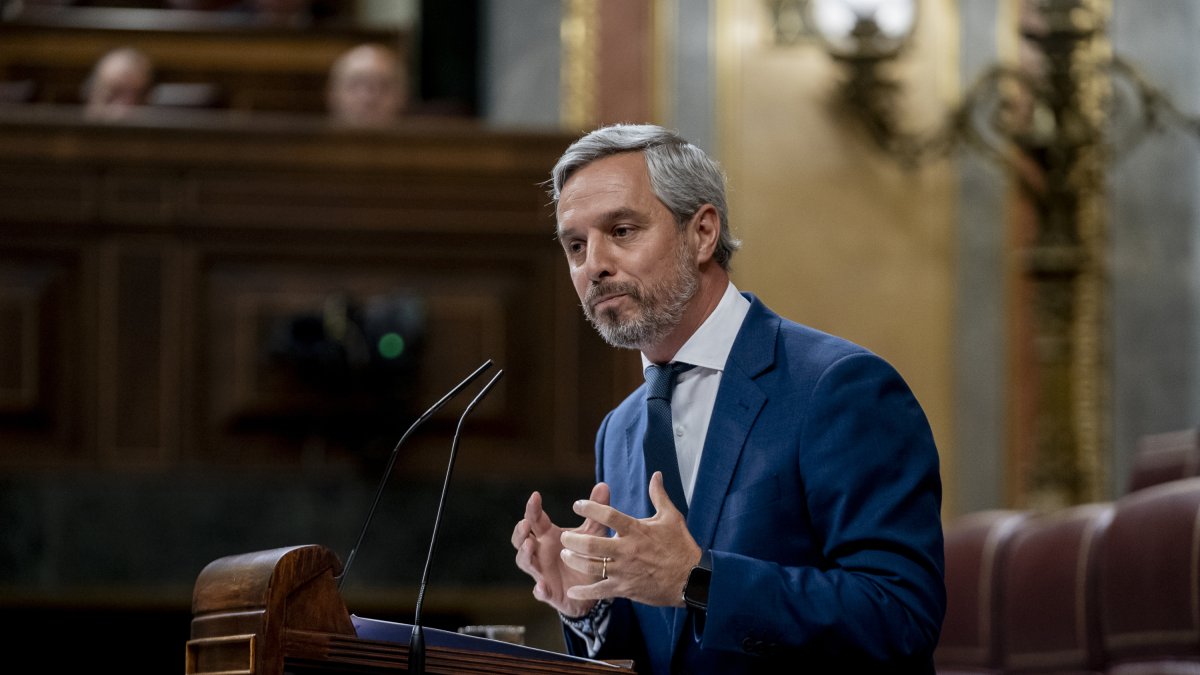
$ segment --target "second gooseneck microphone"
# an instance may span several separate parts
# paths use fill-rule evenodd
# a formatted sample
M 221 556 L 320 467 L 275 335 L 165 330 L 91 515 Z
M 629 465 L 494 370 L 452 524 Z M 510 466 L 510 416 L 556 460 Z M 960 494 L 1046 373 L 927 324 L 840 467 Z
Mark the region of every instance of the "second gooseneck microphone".
M 436 513 L 430 544 L 418 592 L 410 640 L 407 666 L 409 675 L 425 675 L 425 645 L 421 617 L 421 611 L 432 560 L 437 543 L 448 490 L 457 454 L 461 431 L 466 417 L 487 394 L 505 372 L 500 369 L 468 405 L 461 415 L 453 438 L 450 456 Z
M 415 430 L 462 390 L 493 365 L 492 359 L 488 359 L 480 366 L 429 408 L 428 410 L 415 420 L 400 438 L 393 450 L 381 478 L 374 500 L 355 545 L 348 557 L 341 574 L 337 580 L 337 586 L 340 592 L 357 553 L 362 544 L 370 523 L 378 506 L 388 479 L 391 474 L 401 446 L 405 441 Z M 499 371 L 492 381 L 494 382 L 503 371 Z M 476 400 L 481 397 L 477 395 Z

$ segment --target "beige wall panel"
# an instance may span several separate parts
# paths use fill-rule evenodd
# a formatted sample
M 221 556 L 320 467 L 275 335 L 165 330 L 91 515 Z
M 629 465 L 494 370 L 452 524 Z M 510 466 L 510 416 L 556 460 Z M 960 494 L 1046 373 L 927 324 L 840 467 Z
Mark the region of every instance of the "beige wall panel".
M 910 383 L 930 419 L 942 457 L 946 513 L 956 513 L 952 482 L 945 477 L 954 475 L 952 322 L 954 305 L 955 187 L 952 167 L 945 161 L 908 173 L 869 144 L 850 119 L 832 105 L 840 72 L 818 45 L 779 47 L 767 43 L 762 3 L 751 0 L 727 0 L 720 5 L 718 37 L 721 155 L 731 181 L 731 207 L 734 232 L 744 239 L 744 249 L 734 261 L 736 283 L 791 319 L 852 339 L 890 360 Z M 936 122 L 941 101 L 954 95 L 957 47 L 942 24 L 952 27 L 949 3 L 926 1 L 915 46 L 897 72 L 915 86 L 904 102 L 907 126 L 925 129 Z

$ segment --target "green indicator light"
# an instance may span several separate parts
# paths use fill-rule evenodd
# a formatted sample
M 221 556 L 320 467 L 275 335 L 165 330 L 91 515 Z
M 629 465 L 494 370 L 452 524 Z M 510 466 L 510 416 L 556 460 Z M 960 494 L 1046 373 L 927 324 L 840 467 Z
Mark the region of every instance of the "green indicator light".
M 379 339 L 378 346 L 378 350 L 381 356 L 388 359 L 394 359 L 400 356 L 404 352 L 405 344 L 403 337 L 393 331 L 385 334 Z

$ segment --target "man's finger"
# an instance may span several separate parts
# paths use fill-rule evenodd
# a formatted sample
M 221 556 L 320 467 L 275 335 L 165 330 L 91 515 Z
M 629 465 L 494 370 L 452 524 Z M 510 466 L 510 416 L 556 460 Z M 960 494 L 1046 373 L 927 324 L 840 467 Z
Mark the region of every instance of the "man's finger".
M 594 558 L 616 557 L 616 552 L 619 542 L 613 538 L 566 531 L 564 531 L 560 538 L 562 545 L 573 552 Z
M 547 515 L 543 509 L 541 493 L 534 491 L 527 501 L 525 508 L 524 519 L 529 522 L 532 531 L 536 533 L 547 528 L 551 524 Z
M 577 553 L 568 549 L 561 549 L 560 556 L 565 565 L 577 571 L 590 576 L 598 578 L 603 576 L 603 568 L 604 564 L 602 559 L 592 557 Z
M 576 514 L 601 524 L 615 531 L 618 535 L 625 534 L 636 523 L 635 519 L 607 505 L 589 500 L 578 500 L 573 504 L 573 509 Z
M 529 538 L 531 527 L 528 520 L 523 519 L 515 525 L 511 538 L 511 542 L 515 550 L 519 549 L 525 541 Z
M 610 488 L 606 483 L 600 482 L 593 486 L 589 499 L 590 501 L 607 506 L 610 504 Z M 603 524 L 590 519 L 585 518 L 584 522 L 575 530 L 590 534 L 601 535 L 607 534 L 608 528 Z
M 515 559 L 518 568 L 533 577 L 535 581 L 540 581 L 541 573 L 536 564 L 536 557 L 534 554 L 535 541 L 531 539 L 527 539 L 524 545 L 518 547 Z

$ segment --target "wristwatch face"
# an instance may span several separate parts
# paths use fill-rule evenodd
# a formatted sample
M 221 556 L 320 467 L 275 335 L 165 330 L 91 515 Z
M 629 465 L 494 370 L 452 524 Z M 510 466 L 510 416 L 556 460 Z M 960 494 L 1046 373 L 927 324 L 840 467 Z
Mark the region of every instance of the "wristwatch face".
M 707 609 L 711 576 L 711 570 L 697 566 L 692 569 L 685 587 L 683 597 L 685 604 L 690 607 L 701 610 Z

